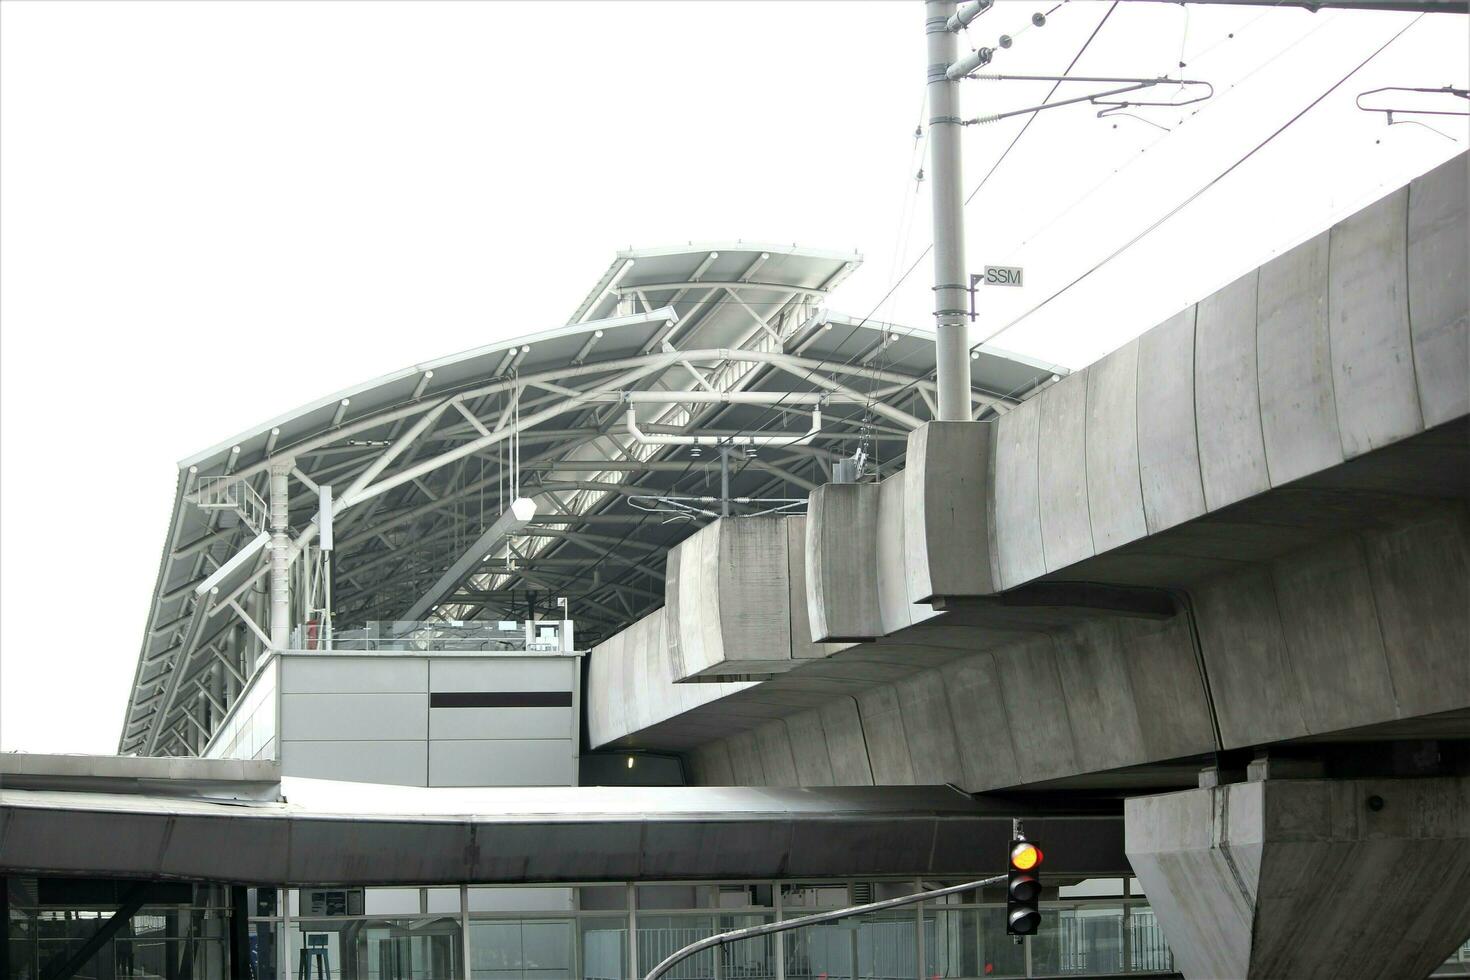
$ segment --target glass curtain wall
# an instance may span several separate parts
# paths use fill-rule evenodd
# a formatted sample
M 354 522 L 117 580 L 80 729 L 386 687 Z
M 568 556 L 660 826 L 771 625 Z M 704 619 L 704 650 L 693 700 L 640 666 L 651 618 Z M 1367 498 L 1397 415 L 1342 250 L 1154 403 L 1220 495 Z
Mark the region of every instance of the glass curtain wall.
M 144 905 L 73 974 L 83 980 L 116 980 L 135 977 L 218 980 L 229 976 L 228 934 L 230 915 L 227 888 L 179 883 L 154 889 L 161 897 Z M 4 879 L 8 907 L 7 944 L 9 976 L 15 980 L 36 980 L 76 955 L 125 902 L 134 883 L 11 877 Z
M 672 952 L 694 941 L 724 931 L 902 895 L 951 883 L 907 879 L 874 881 L 631 883 L 589 885 L 443 888 L 291 889 L 282 904 L 269 889 L 251 894 L 251 943 L 256 980 L 295 980 L 554 980 L 636 980 Z M 975 980 L 983 978 L 1160 973 L 1173 966 L 1147 902 L 1125 878 L 1063 884 L 1044 904 L 1042 933 L 1017 945 L 1004 931 L 1004 903 L 1001 891 L 955 895 L 943 900 L 752 939 L 690 957 L 670 973 L 672 980 Z

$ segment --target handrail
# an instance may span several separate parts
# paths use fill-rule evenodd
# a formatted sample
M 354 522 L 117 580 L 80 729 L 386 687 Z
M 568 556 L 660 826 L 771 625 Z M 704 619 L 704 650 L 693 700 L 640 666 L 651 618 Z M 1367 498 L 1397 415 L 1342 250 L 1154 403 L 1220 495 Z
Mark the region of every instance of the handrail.
M 1007 875 L 997 875 L 985 879 L 832 911 L 817 913 L 799 918 L 738 929 L 708 937 L 677 950 L 658 964 L 645 976 L 644 980 L 655 980 L 666 975 L 674 965 L 703 950 L 748 939 L 916 903 L 928 899 L 999 884 L 1006 880 Z

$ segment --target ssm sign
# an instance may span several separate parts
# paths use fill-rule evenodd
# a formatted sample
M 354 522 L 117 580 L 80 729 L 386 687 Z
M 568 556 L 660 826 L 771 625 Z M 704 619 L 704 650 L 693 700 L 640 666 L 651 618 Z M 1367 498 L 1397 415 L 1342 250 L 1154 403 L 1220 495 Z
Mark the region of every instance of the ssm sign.
M 1023 287 L 1023 267 L 985 266 L 982 280 L 985 285 L 993 285 L 1013 287 Z

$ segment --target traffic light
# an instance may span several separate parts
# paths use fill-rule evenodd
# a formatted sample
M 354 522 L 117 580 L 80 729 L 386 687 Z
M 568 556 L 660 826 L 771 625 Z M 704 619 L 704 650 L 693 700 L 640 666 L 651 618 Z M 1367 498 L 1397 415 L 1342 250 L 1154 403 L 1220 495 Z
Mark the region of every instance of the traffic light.
M 1007 909 L 1006 932 L 1015 936 L 1033 935 L 1038 931 L 1041 918 L 1039 907 L 1041 888 L 1039 869 L 1043 859 L 1043 852 L 1036 842 L 1018 836 L 1010 844 L 1007 883 Z

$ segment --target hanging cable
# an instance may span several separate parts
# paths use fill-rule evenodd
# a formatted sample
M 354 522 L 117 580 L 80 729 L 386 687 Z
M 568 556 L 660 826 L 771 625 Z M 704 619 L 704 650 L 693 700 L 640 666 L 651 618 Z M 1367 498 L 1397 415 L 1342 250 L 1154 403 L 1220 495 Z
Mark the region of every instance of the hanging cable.
M 1024 320 L 1088 277 L 1138 242 L 1201 196 L 1253 156 L 1349 80 L 1420 21 L 1425 15 L 1419 14 L 1347 73 L 1254 147 L 1202 187 L 1090 269 L 1025 313 L 971 345 L 972 356 L 979 348 Z M 932 369 L 922 379 L 916 378 L 891 395 L 896 398 L 922 380 L 927 381 L 935 375 Z
M 1037 117 L 1033 113 L 970 193 L 964 200 L 966 207 L 983 188 L 1030 127 Z M 1120 0 L 1113 0 L 1109 7 L 1062 74 L 1068 76 L 1076 66 L 1117 8 Z M 1050 102 L 1062 83 L 1056 82 L 1043 100 L 1043 104 Z
M 1200 197 L 1249 160 L 1349 80 L 1421 20 L 1424 15 L 1420 14 L 1391 37 L 1383 44 L 1284 123 L 1209 181 L 1083 273 L 1053 293 L 1044 300 L 987 337 L 987 341 L 1005 332 L 1040 310 L 1085 280 L 1146 237 Z
M 1142 148 L 1134 157 L 1094 184 L 1070 202 L 1067 206 L 1021 237 L 1014 251 L 1023 250 L 1092 197 L 1102 188 L 1143 159 L 1151 151 L 1166 140 L 1175 129 L 1171 129 Z M 1308 31 L 1257 65 L 1226 88 L 1220 97 L 1197 109 L 1180 121 L 1180 126 L 1217 105 L 1242 84 L 1280 59 L 1333 22 L 1341 13 L 1334 15 L 1325 15 Z M 1195 57 L 1196 63 L 1226 40 L 1234 39 L 1237 32 L 1229 32 L 1226 37 Z M 1242 28 L 1240 33 L 1262 20 L 1268 13 L 1263 13 Z
M 850 329 L 836 348 L 843 345 L 874 317 L 932 251 L 932 240 L 862 318 Z M 1027 121 L 981 180 L 965 199 L 962 206 L 968 206 L 1029 128 L 1035 117 L 1033 114 Z M 1063 74 L 1069 74 L 1084 55 L 1118 6 L 1120 0 L 1113 0 L 1109 7 L 1072 59 Z M 780 417 L 780 403 L 768 407 L 765 418 L 754 431 L 764 431 Z M 925 377 L 908 383 L 889 397 L 896 398 L 913 389 L 914 385 Z M 851 365 L 862 353 L 853 353 L 844 363 L 844 367 Z M 813 368 L 807 371 L 803 379 L 809 379 L 817 371 Z M 1061 83 L 1056 83 L 1047 97 L 1048 101 Z M 913 332 L 912 328 L 905 328 L 902 333 L 910 336 Z M 1051 9 L 1052 14 L 1063 5 L 1058 4 Z

